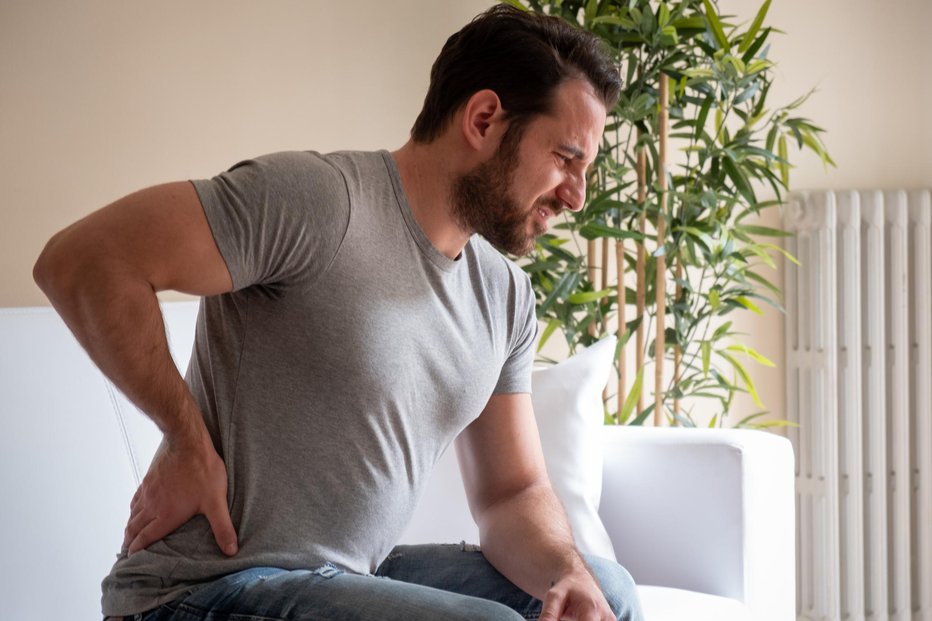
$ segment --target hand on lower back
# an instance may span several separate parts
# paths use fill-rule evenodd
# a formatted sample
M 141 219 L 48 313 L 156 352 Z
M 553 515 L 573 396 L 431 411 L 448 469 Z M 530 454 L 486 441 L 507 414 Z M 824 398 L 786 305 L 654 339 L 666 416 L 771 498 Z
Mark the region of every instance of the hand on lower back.
M 124 546 L 132 554 L 160 540 L 198 514 L 203 514 L 209 522 L 219 549 L 230 557 L 238 551 L 237 537 L 229 512 L 227 501 L 227 475 L 225 465 L 209 442 L 179 447 L 163 440 L 143 481 L 131 502 L 131 515 L 124 534 Z

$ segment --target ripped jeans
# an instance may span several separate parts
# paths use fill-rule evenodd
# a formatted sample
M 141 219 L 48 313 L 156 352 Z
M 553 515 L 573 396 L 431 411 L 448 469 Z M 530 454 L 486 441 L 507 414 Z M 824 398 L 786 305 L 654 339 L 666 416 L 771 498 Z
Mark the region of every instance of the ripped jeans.
M 465 544 L 397 546 L 372 576 L 344 572 L 329 564 L 315 570 L 287 570 L 275 568 L 253 568 L 230 575 L 197 589 L 187 596 L 148 612 L 124 617 L 136 621 L 224 621 L 269 620 L 362 621 L 370 619 L 408 621 L 462 620 L 477 621 L 538 619 L 542 603 L 519 589 L 492 567 L 476 547 Z M 586 561 L 599 581 L 609 603 L 619 620 L 643 621 L 633 581 L 627 571 L 616 563 L 587 555 Z

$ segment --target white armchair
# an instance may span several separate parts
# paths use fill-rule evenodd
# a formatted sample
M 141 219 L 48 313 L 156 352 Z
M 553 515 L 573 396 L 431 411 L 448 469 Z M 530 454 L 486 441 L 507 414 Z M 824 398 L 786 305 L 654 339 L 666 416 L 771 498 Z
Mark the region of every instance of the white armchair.
M 0 551 L 0 619 L 99 618 L 99 583 L 112 564 L 128 514 L 128 503 L 159 441 L 159 432 L 99 373 L 52 309 L 0 309 Z M 648 621 L 753 619 L 763 621 L 790 621 L 794 618 L 793 470 L 791 445 L 778 436 L 753 431 L 605 428 L 601 516 L 618 558 L 643 586 L 640 590 Z M 476 540 L 454 461 L 449 454 L 441 461 L 403 541 L 410 542 Z M 179 366 L 185 366 L 191 347 L 197 304 L 173 303 L 164 306 L 171 347 Z

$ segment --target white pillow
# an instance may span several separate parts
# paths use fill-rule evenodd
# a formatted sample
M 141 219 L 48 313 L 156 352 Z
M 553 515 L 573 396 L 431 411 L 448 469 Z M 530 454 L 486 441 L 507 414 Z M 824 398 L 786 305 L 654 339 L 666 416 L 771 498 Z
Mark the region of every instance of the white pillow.
M 602 392 L 611 372 L 617 338 L 609 336 L 555 366 L 535 369 L 532 378 L 532 399 L 548 472 L 555 492 L 564 505 L 579 551 L 616 561 L 612 544 L 598 514 L 601 493 L 603 462 L 602 444 L 600 436 L 604 422 Z

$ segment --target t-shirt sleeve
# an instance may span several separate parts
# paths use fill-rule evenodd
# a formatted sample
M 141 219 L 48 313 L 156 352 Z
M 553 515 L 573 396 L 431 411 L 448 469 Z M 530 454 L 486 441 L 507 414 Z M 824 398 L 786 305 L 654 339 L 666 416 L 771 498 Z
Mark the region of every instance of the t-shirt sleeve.
M 232 278 L 234 291 L 254 285 L 276 286 L 314 279 L 327 269 L 340 246 L 349 222 L 349 198 L 343 174 L 321 156 L 312 152 L 282 152 L 240 162 L 225 172 L 211 179 L 193 181 L 215 240 Z
M 512 346 L 503 366 L 493 394 L 531 393 L 531 377 L 536 349 L 538 330 L 535 299 L 529 277 L 522 272 L 517 280 L 515 302 L 513 310 L 514 324 Z

